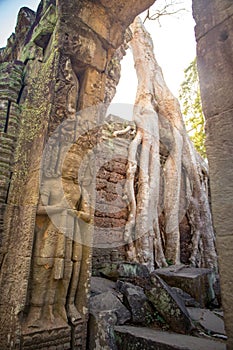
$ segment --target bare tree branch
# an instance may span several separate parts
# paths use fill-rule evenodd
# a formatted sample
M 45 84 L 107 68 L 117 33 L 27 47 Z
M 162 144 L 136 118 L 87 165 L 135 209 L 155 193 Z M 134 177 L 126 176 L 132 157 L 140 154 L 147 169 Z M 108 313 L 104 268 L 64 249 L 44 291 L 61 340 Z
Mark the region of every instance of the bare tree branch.
M 166 16 L 174 15 L 183 11 L 188 11 L 183 7 L 179 7 L 179 5 L 183 5 L 184 4 L 183 1 L 179 1 L 171 0 L 168 2 L 165 1 L 165 3 L 160 9 L 160 6 L 153 11 L 152 15 L 151 13 L 152 7 L 150 7 L 147 11 L 147 13 L 145 18 L 143 21 L 144 24 L 146 20 L 153 20 L 158 21 L 161 26 L 160 19 L 161 17 Z M 157 3 L 153 6 L 154 7 L 155 7 Z

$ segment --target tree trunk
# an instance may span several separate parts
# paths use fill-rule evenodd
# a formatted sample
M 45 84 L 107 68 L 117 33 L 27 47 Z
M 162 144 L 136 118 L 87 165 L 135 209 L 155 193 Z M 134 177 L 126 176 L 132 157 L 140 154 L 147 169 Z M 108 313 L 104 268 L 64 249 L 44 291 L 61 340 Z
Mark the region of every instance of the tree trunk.
M 146 265 L 151 271 L 156 267 L 167 266 L 168 263 L 180 264 L 180 238 L 179 223 L 183 215 L 187 215 L 192 229 L 192 251 L 190 263 L 195 266 L 217 268 L 217 261 L 215 247 L 215 240 L 208 198 L 207 182 L 208 178 L 207 167 L 204 161 L 195 150 L 186 132 L 178 100 L 171 93 L 165 83 L 162 72 L 154 56 L 152 39 L 138 17 L 131 26 L 133 38 L 130 44 L 132 49 L 138 81 L 137 93 L 134 110 L 134 120 L 137 126 L 137 133 L 135 138 L 132 142 L 129 151 L 127 178 L 125 193 L 128 199 L 130 213 L 125 232 L 125 239 L 128 243 L 128 257 L 130 261 L 137 261 Z M 165 163 L 160 165 L 161 144 L 166 151 Z M 185 198 L 181 198 L 181 182 L 182 176 L 185 180 Z M 136 194 L 134 187 L 137 166 L 139 167 L 138 182 L 138 190 Z M 165 222 L 163 230 L 159 227 L 159 216 L 163 212 Z

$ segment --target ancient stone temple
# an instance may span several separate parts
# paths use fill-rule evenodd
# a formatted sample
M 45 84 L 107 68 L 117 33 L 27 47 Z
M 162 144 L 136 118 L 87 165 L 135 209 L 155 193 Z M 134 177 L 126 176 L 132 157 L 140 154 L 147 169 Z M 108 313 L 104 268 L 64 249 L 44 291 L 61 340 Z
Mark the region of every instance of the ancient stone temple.
M 195 330 L 192 321 L 183 304 L 166 284 L 170 264 L 179 271 L 185 267 L 177 278 L 180 284 L 171 285 L 188 291 L 204 307 L 214 301 L 218 274 L 218 263 L 209 197 L 209 177 L 207 165 L 194 149 L 185 130 L 178 102 L 167 88 L 160 68 L 153 54 L 153 43 L 139 19 L 134 20 L 138 14 L 153 4 L 154 0 L 115 1 L 71 0 L 41 0 L 36 13 L 25 7 L 20 10 L 15 31 L 9 39 L 6 47 L 0 50 L 0 161 L 1 165 L 0 186 L 0 349 L 99 349 L 117 349 L 116 342 L 126 341 L 121 328 L 116 330 L 117 337 L 113 340 L 114 326 L 129 322 L 146 325 L 155 321 L 153 307 L 159 308 L 159 289 L 163 291 L 181 316 L 179 325 L 174 325 L 174 319 L 163 310 L 162 315 L 173 331 L 189 335 Z M 138 78 L 138 87 L 133 121 L 122 120 L 121 115 L 107 115 L 107 109 L 115 93 L 120 76 L 120 61 L 129 45 L 132 49 Z M 96 317 L 95 303 L 104 307 L 98 295 L 90 298 L 90 284 L 92 274 L 97 280 L 104 276 L 117 282 L 118 295 L 109 280 L 104 282 L 107 286 L 106 303 L 121 310 L 115 314 L 105 310 Z M 129 288 L 134 288 L 146 306 L 140 317 L 130 309 L 130 299 L 125 302 Z M 179 280 L 190 271 L 194 271 L 191 288 Z M 226 327 L 230 345 L 232 340 L 230 323 L 233 312 L 228 311 Z M 200 17 L 201 7 L 194 2 L 194 12 L 197 22 L 203 23 Z M 203 293 L 193 293 L 196 283 L 200 283 Z M 203 36 L 197 25 L 197 40 Z M 220 343 L 216 349 L 224 349 L 224 344 Z M 225 42 L 224 29 L 220 37 Z M 232 6 L 226 6 L 228 15 Z M 227 300 L 223 298 L 224 304 L 227 310 Z M 218 13 L 219 9 L 214 7 L 212 11 Z M 220 251 L 223 243 L 219 238 Z
M 98 125 L 100 116 L 90 112 L 79 116 L 78 122 L 76 116 L 76 111 L 107 101 L 105 85 L 111 86 L 111 60 L 116 49 L 124 42 L 125 30 L 137 14 L 147 8 L 154 1 L 148 1 L 141 5 L 139 1 L 134 2 L 133 9 L 123 2 L 109 5 L 105 2 L 55 1 L 41 1 L 36 13 L 27 8 L 22 8 L 19 13 L 15 33 L 10 37 L 6 48 L 1 49 L 0 56 L 1 88 L 1 177 L 1 246 L 0 250 L 1 272 L 1 300 L 0 304 L 1 324 L 1 348 L 48 349 L 58 347 L 65 349 L 85 348 L 87 313 L 87 303 L 91 270 L 93 227 L 93 219 L 95 200 L 92 157 L 88 152 L 95 139 L 89 138 L 88 131 Z M 82 163 L 89 164 L 80 170 L 81 159 L 89 158 Z M 47 152 L 42 153 L 46 144 Z

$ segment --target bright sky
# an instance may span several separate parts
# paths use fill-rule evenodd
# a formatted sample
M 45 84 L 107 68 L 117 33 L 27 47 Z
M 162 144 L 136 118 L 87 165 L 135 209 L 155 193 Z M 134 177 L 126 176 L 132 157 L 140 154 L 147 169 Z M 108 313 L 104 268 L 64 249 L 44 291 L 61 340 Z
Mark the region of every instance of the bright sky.
M 181 7 L 185 7 L 186 11 L 172 16 L 163 16 L 160 21 L 161 25 L 156 21 L 146 21 L 145 25 L 147 29 L 153 37 L 155 54 L 159 64 L 162 68 L 166 82 L 174 95 L 178 96 L 178 91 L 181 83 L 184 77 L 184 70 L 194 58 L 196 54 L 196 47 L 194 33 L 194 22 L 191 9 L 192 0 L 183 0 L 184 4 Z M 14 30 L 16 24 L 17 14 L 21 6 L 26 6 L 34 10 L 36 10 L 40 0 L 0 0 L 0 47 L 5 46 L 8 38 Z M 121 79 L 117 89 L 117 93 L 114 99 L 113 103 L 122 103 L 133 104 L 136 92 L 137 81 L 136 74 L 133 67 L 133 61 L 131 53 L 129 49 L 127 54 L 122 61 L 122 68 Z M 157 0 L 154 7 L 165 3 L 165 0 Z M 144 19 L 145 15 L 140 16 Z M 152 7 L 151 13 L 154 12 Z
M 178 92 L 181 84 L 184 78 L 184 71 L 195 57 L 196 55 L 196 46 L 194 30 L 195 23 L 192 16 L 192 0 L 185 0 L 181 8 L 185 7 L 186 11 L 177 14 L 172 16 L 167 16 L 161 17 L 160 24 L 156 21 L 146 21 L 145 26 L 152 36 L 154 44 L 154 50 L 157 61 L 162 68 L 165 80 L 168 86 L 174 95 L 178 97 Z M 123 58 L 122 65 L 121 79 L 117 89 L 117 94 L 115 97 L 113 102 L 121 102 L 125 103 L 131 101 L 132 104 L 134 100 L 136 92 L 136 83 L 137 81 L 136 74 L 133 68 L 134 66 L 132 54 L 129 49 L 127 55 Z M 164 3 L 166 0 L 157 0 L 153 7 L 157 4 Z M 145 14 L 141 14 L 141 18 L 145 19 Z M 128 88 L 123 88 L 124 86 L 128 86 Z M 152 7 L 151 13 L 153 13 L 153 9 Z
M 28 7 L 33 10 L 36 11 L 38 5 L 40 1 L 38 0 L 0 0 L 0 47 L 6 46 L 7 40 L 7 39 L 15 30 L 15 29 L 17 18 L 18 13 L 21 7 Z

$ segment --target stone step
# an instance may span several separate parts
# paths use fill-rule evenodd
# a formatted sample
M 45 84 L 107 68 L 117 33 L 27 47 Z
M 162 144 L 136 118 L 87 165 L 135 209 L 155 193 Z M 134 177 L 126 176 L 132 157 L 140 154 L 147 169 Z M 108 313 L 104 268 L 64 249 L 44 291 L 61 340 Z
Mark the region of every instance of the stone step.
M 114 330 L 115 332 L 118 349 L 123 350 L 188 350 L 226 350 L 226 345 L 222 342 L 201 338 L 173 333 L 165 332 L 143 327 L 121 326 L 115 326 Z

